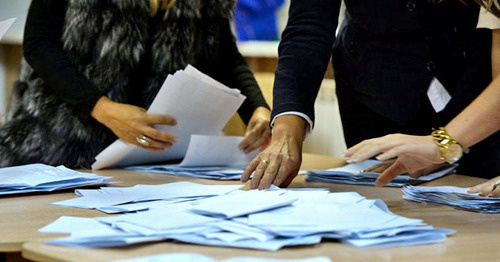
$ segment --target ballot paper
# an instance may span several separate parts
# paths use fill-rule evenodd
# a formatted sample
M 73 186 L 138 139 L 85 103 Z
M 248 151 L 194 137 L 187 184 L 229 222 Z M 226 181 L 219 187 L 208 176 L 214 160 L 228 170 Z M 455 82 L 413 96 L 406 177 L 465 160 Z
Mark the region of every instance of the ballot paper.
M 226 194 L 236 190 L 240 189 L 245 185 L 205 185 L 188 182 L 178 182 L 169 184 L 153 185 L 138 185 L 131 187 L 109 188 L 104 188 L 92 190 L 75 190 L 75 194 L 80 197 L 52 203 L 52 205 L 92 209 L 99 209 L 104 212 L 111 211 L 110 213 L 115 213 L 120 210 L 125 210 L 122 212 L 129 212 L 148 209 L 151 207 L 161 207 L 172 204 L 188 201 L 193 201 L 203 197 L 211 197 Z M 128 204 L 126 206 L 121 204 Z
M 173 160 L 182 159 L 187 152 L 190 139 L 192 134 L 205 135 L 218 135 L 229 120 L 246 98 L 238 89 L 231 89 L 210 78 L 189 65 L 185 70 L 178 71 L 173 75 L 168 76 L 147 112 L 153 114 L 169 115 L 177 119 L 177 125 L 173 126 L 157 125 L 153 127 L 177 136 L 178 140 L 172 147 L 162 152 L 155 152 L 143 149 L 134 145 L 118 140 L 98 154 L 92 166 L 93 170 L 106 168 L 127 166 Z
M 413 186 L 405 186 L 403 189 L 403 198 L 409 200 L 424 203 L 437 205 L 481 213 L 500 213 L 500 198 L 478 196 L 478 193 L 467 193 L 468 188 L 464 188 L 448 186 L 435 187 Z
M 247 154 L 238 149 L 238 145 L 243 139 L 243 137 L 225 136 L 214 136 L 192 135 L 189 144 L 187 152 L 183 160 L 180 164 L 172 164 L 150 165 L 134 166 L 126 167 L 126 169 L 144 172 L 148 172 L 179 175 L 191 177 L 220 180 L 239 180 L 245 168 L 249 163 L 261 150 L 255 150 Z
M 242 257 L 238 257 L 221 260 L 217 260 L 210 257 L 205 256 L 193 253 L 169 253 L 171 254 L 166 254 L 143 257 L 138 258 L 119 260 L 114 261 L 117 262 L 331 262 L 330 258 L 324 257 L 318 257 L 298 259 L 282 259 L 264 258 Z
M 10 18 L 12 19 L 3 20 L 5 21 L 0 21 L 0 41 L 2 38 L 6 33 L 13 23 L 15 22 L 16 18 Z
M 63 217 L 41 229 L 44 233 L 70 233 L 70 237 L 48 241 L 49 244 L 80 247 L 115 247 L 155 241 L 173 240 L 202 245 L 218 246 L 275 251 L 287 246 L 316 244 L 325 239 L 335 239 L 345 244 L 360 247 L 398 246 L 435 243 L 443 241 L 455 231 L 446 229 L 436 229 L 420 220 L 399 216 L 391 212 L 382 200 L 368 199 L 354 192 L 331 193 L 325 190 L 307 189 L 296 190 L 273 188 L 266 190 L 245 191 L 222 187 L 214 188 L 192 183 L 183 184 L 173 183 L 178 198 L 197 197 L 195 200 L 172 203 L 155 204 L 145 211 L 114 216 L 91 218 Z M 88 196 L 97 195 L 87 190 L 79 193 Z M 122 191 L 112 189 L 106 192 L 112 194 L 118 194 Z M 148 188 L 141 185 L 140 189 L 147 195 Z M 200 193 L 191 190 L 200 189 Z M 148 197 L 154 200 L 158 197 Z M 159 191 L 152 194 L 158 195 Z
M 109 181 L 110 177 L 99 176 L 94 174 L 75 171 L 62 166 L 55 167 L 43 164 L 30 164 L 28 165 L 16 166 L 14 167 L 0 168 L 0 195 L 11 194 L 35 192 L 47 192 L 51 191 L 84 186 L 97 185 L 104 185 L 110 183 Z
M 351 184 L 374 185 L 377 178 L 379 177 L 380 173 L 370 172 L 364 172 L 362 171 L 374 165 L 381 163 L 381 161 L 375 160 L 367 160 L 360 163 L 348 164 L 344 166 L 321 171 L 314 170 L 310 170 L 305 180 L 314 181 L 338 183 Z M 459 165 L 455 164 L 446 164 L 440 169 L 427 175 L 417 178 L 413 178 L 407 175 L 401 175 L 396 177 L 389 183 L 385 186 L 397 187 L 401 187 L 405 185 L 411 184 L 413 185 L 434 180 L 452 172 Z

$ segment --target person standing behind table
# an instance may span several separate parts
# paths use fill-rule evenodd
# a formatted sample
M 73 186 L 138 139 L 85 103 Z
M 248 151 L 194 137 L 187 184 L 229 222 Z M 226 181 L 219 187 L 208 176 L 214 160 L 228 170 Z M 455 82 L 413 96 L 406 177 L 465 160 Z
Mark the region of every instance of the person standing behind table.
M 482 8 L 479 19 L 478 27 L 493 29 L 492 52 L 492 72 L 494 79 L 484 92 L 478 97 L 463 111 L 442 129 L 434 132 L 427 136 L 412 136 L 400 134 L 394 134 L 364 141 L 345 151 L 345 156 L 349 157 L 348 162 L 359 162 L 376 155 L 378 160 L 384 160 L 397 157 L 396 162 L 383 172 L 377 180 L 376 185 L 382 186 L 389 182 L 395 177 L 400 174 L 425 167 L 433 163 L 453 162 L 459 159 L 463 153 L 463 149 L 475 144 L 500 130 L 500 3 L 491 1 L 478 1 L 490 9 L 491 13 Z M 489 181 L 471 188 L 469 192 L 474 193 L 478 192 L 482 195 L 487 196 L 500 197 L 500 175 Z M 500 154 L 485 156 L 500 161 Z M 441 138 L 446 138 L 445 142 Z
M 335 37 L 340 1 L 318 0 L 291 0 L 288 24 L 282 36 L 279 61 L 275 79 L 272 122 L 274 126 L 270 145 L 250 163 L 242 177 L 244 183 L 255 170 L 251 188 L 268 188 L 271 184 L 287 186 L 297 174 L 301 161 L 302 141 L 314 124 L 314 102 L 328 62 L 331 55 L 334 69 L 339 106 L 347 145 L 351 146 L 365 139 L 378 135 L 400 132 L 415 134 L 427 134 L 430 129 L 443 121 L 433 108 L 426 93 L 433 78 L 437 78 L 452 96 L 463 91 L 464 87 L 460 80 L 464 73 L 479 73 L 470 77 L 469 88 L 484 88 L 491 80 L 489 56 L 489 48 L 477 49 L 485 52 L 474 53 L 478 57 L 469 57 L 469 47 L 471 39 L 479 39 L 478 43 L 488 47 L 491 43 L 491 32 L 476 32 L 478 9 L 477 5 L 464 5 L 456 1 L 447 1 L 437 4 L 424 0 L 397 1 L 387 0 L 376 1 L 346 0 L 345 20 L 340 28 L 338 38 Z M 475 72 L 469 70 L 467 63 L 471 59 L 481 60 L 474 66 L 486 68 Z M 475 168 L 482 164 L 474 163 Z
M 190 64 L 225 84 L 239 89 L 247 98 L 238 112 L 248 127 L 243 146 L 245 150 L 258 147 L 267 141 L 270 135 L 269 124 L 270 112 L 257 84 L 236 46 L 230 27 L 230 21 L 235 1 L 221 0 L 156 0 L 131 0 L 109 1 L 77 0 L 39 0 L 31 2 L 25 30 L 24 58 L 7 115 L 7 121 L 0 131 L 0 167 L 38 162 L 54 165 L 65 165 L 72 168 L 90 168 L 95 156 L 118 137 L 124 141 L 154 151 L 168 150 L 177 139 L 174 135 L 152 128 L 153 124 L 173 125 L 177 122 L 172 117 L 146 114 L 145 110 L 150 104 L 168 75 Z

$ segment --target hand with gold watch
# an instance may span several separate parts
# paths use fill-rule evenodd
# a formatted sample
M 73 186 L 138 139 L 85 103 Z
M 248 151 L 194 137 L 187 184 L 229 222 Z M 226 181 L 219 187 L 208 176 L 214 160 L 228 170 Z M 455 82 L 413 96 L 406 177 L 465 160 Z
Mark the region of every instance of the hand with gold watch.
M 448 163 L 455 163 L 463 156 L 464 150 L 462 146 L 459 142 L 455 140 L 449 135 L 444 127 L 440 127 L 439 129 L 433 131 L 431 134 L 433 138 L 440 150 L 441 159 Z

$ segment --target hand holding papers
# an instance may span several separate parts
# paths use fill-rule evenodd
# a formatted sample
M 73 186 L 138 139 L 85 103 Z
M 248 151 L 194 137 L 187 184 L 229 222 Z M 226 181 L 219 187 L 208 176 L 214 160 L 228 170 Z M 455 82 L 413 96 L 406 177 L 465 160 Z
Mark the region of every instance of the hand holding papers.
M 109 177 L 98 176 L 94 174 L 78 172 L 67 168 L 63 166 L 54 167 L 43 164 L 31 164 L 21 166 L 2 168 L 0 168 L 0 195 L 11 194 L 34 192 L 45 192 L 83 186 L 96 185 L 103 185 L 109 183 Z
M 152 152 L 118 140 L 96 156 L 96 161 L 92 166 L 93 170 L 119 166 L 126 166 L 172 160 L 181 159 L 185 156 L 189 143 L 192 134 L 207 135 L 218 135 L 226 123 L 244 101 L 245 97 L 236 89 L 231 89 L 221 84 L 200 72 L 189 65 L 185 70 L 178 71 L 173 75 L 169 75 L 148 110 L 150 114 L 170 115 L 177 120 L 177 126 L 154 126 L 159 129 L 177 136 L 178 140 L 173 147 L 162 152 Z
M 409 200 L 425 203 L 449 207 L 483 213 L 500 213 L 500 198 L 486 197 L 479 196 L 478 194 L 472 194 L 467 192 L 467 188 L 463 188 L 448 186 L 439 187 L 407 186 L 403 188 L 403 198 Z
M 338 183 L 351 184 L 374 185 L 377 178 L 379 177 L 380 173 L 368 172 L 363 172 L 361 171 L 381 162 L 376 160 L 367 160 L 360 163 L 348 164 L 342 167 L 330 169 L 322 171 L 310 171 L 306 179 L 309 181 L 316 181 Z M 446 165 L 441 169 L 428 175 L 415 178 L 405 175 L 398 176 L 385 186 L 400 187 L 409 184 L 417 184 L 430 181 L 441 177 L 451 172 L 456 168 L 457 164 L 449 164 L 451 165 Z
M 161 185 L 156 190 L 144 185 L 135 187 L 115 189 L 111 188 L 101 189 L 110 194 L 141 192 L 145 195 L 135 200 L 153 204 L 145 211 L 117 216 L 97 218 L 62 218 L 42 229 L 43 232 L 71 233 L 71 237 L 50 241 L 49 244 L 83 247 L 99 247 L 122 246 L 134 243 L 149 242 L 169 239 L 196 244 L 256 249 L 275 251 L 285 246 L 302 245 L 310 245 L 321 242 L 322 239 L 337 239 L 343 243 L 357 247 L 395 246 L 440 242 L 455 231 L 435 228 L 426 225 L 420 220 L 402 217 L 391 213 L 382 200 L 369 200 L 354 192 L 336 193 L 316 189 L 286 190 L 275 188 L 265 191 L 238 191 L 232 186 L 205 186 L 187 182 Z M 97 193 L 88 190 L 78 192 L 86 196 L 91 196 Z M 160 199 L 165 202 L 159 205 L 155 202 L 145 202 Z M 90 225 L 100 223 L 94 231 Z M 183 202 L 167 202 L 182 199 Z M 104 226 L 108 229 L 96 229 Z
M 5 21 L 0 21 L 0 41 L 2 38 L 16 19 L 17 18 L 10 18 L 12 19 L 3 20 Z

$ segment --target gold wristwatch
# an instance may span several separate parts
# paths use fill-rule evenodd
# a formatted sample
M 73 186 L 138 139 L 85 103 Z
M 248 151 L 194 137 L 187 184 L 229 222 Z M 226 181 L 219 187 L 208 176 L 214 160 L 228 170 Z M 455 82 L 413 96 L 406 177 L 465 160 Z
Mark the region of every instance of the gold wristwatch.
M 434 130 L 431 134 L 433 138 L 439 147 L 441 155 L 441 159 L 449 163 L 454 163 L 460 159 L 463 156 L 464 150 L 460 143 L 453 139 L 449 135 L 444 127 L 440 127 L 438 130 Z

